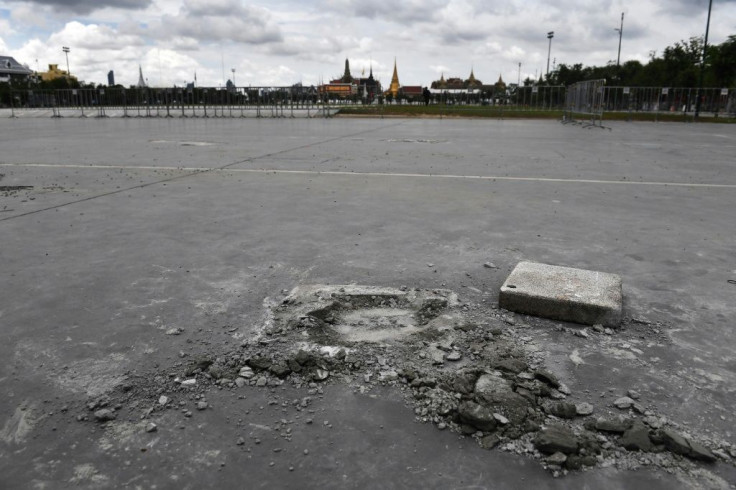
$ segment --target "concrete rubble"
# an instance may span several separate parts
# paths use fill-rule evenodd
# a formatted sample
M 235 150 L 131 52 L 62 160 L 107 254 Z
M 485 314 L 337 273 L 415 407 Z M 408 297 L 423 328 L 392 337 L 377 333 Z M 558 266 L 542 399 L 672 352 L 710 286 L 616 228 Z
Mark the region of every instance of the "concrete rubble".
M 158 375 L 132 376 L 124 386 L 101 398 L 90 401 L 77 419 L 81 421 L 93 420 L 105 424 L 114 423 L 119 409 L 148 421 L 143 430 L 156 433 L 166 411 L 180 410 L 185 420 L 197 416 L 196 412 L 219 409 L 206 401 L 209 390 L 273 389 L 286 383 L 307 391 L 308 396 L 289 402 L 273 402 L 273 407 L 308 413 L 313 398 L 323 396 L 325 384 L 343 383 L 364 394 L 382 385 L 399 388 L 419 421 L 475 439 L 481 447 L 531 456 L 556 475 L 596 466 L 658 464 L 670 471 L 695 468 L 687 460 L 711 463 L 719 459 L 732 463 L 727 443 L 684 436 L 674 422 L 658 419 L 655 407 L 633 409 L 642 396 L 633 389 L 613 402 L 620 415 L 614 415 L 588 394 L 573 393 L 545 363 L 545 355 L 524 332 L 520 316 L 509 325 L 512 313 L 464 303 L 452 290 L 317 285 L 297 287 L 279 301 L 270 303 L 267 319 L 257 339 L 243 340 L 237 349 L 177 362 Z M 607 337 L 606 333 L 594 331 L 588 341 Z

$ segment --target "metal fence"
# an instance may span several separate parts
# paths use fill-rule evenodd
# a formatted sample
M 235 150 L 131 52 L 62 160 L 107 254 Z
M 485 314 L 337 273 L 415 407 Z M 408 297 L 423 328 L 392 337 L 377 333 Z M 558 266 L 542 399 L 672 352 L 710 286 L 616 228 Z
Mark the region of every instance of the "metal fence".
M 602 121 L 604 108 L 605 90 L 605 79 L 580 82 L 576 83 L 568 87 L 566 95 L 565 105 L 563 117 L 563 122 L 581 122 L 585 125 L 596 126 L 602 126 Z M 577 121 L 581 116 L 584 121 Z
M 345 98 L 319 92 L 313 87 L 264 87 L 203 88 L 103 88 L 48 90 L 15 90 L 10 93 L 10 106 L 12 115 L 48 115 L 52 117 L 291 117 L 330 117 L 343 108 L 373 106 L 380 115 L 384 107 L 399 105 L 425 105 L 424 97 L 400 97 L 395 99 L 379 96 L 370 101 L 357 96 Z M 441 112 L 445 108 L 455 113 L 490 105 L 508 111 L 562 111 L 565 95 L 565 86 L 527 86 L 498 93 L 478 91 L 450 91 L 433 94 L 429 103 Z
M 255 87 L 233 88 L 228 89 L 210 88 L 113 88 L 46 90 L 21 90 L 11 92 L 11 111 L 20 113 L 45 111 L 52 117 L 211 117 L 327 117 L 334 114 L 335 108 L 317 94 L 300 87 Z
M 631 87 L 611 86 L 605 88 L 603 105 L 606 112 L 640 112 L 693 114 L 695 110 L 698 97 L 702 98 L 700 111 L 716 116 L 720 114 L 732 115 L 736 114 L 736 91 L 725 88 L 703 88 L 705 89 L 674 87 Z
M 387 107 L 395 105 L 425 105 L 424 97 L 402 97 L 395 100 L 380 96 L 368 101 L 359 97 L 342 98 L 319 92 L 315 87 L 292 86 L 288 87 L 261 86 L 217 88 L 208 87 L 182 88 L 100 88 L 53 90 L 24 89 L 6 92 L 0 104 L 10 108 L 11 116 L 22 115 L 59 117 L 329 117 L 348 107 L 373 107 L 375 114 L 381 115 Z M 504 91 L 460 90 L 432 93 L 429 104 L 436 114 L 481 113 L 484 107 L 496 108 L 499 113 L 533 111 L 561 112 L 566 120 L 583 119 L 599 125 L 604 112 L 653 113 L 679 113 L 687 116 L 694 113 L 697 99 L 701 98 L 700 113 L 709 116 L 727 115 L 736 116 L 736 90 L 707 88 L 630 87 L 606 86 L 602 79 L 565 86 L 532 86 L 512 87 Z
M 500 91 L 496 90 L 485 91 L 477 89 L 472 91 L 458 90 L 452 90 L 440 91 L 433 94 L 430 101 L 431 104 L 453 106 L 461 108 L 465 106 L 492 106 L 511 111 L 549 111 L 562 110 L 565 97 L 565 86 L 522 86 Z M 422 99 L 415 100 L 399 100 L 398 103 L 405 103 L 424 104 Z

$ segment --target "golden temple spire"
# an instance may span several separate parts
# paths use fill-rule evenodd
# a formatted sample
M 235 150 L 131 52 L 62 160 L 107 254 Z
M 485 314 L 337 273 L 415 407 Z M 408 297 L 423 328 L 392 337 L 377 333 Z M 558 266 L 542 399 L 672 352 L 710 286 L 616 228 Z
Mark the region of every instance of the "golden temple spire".
M 400 85 L 397 70 L 396 57 L 394 63 L 394 67 L 393 74 L 389 90 L 389 92 L 394 98 L 398 96 Z

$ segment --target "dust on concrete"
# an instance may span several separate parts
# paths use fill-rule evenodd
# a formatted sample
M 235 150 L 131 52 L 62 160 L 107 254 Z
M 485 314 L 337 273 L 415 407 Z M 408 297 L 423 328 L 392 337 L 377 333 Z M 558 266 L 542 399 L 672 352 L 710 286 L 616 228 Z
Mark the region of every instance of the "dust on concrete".
M 306 393 L 299 399 L 269 403 L 276 414 L 288 408 L 308 414 L 313 400 L 324 395 L 325 384 L 344 384 L 361 393 L 370 393 L 381 386 L 398 388 L 418 421 L 472 438 L 483 447 L 532 457 L 556 476 L 595 467 L 637 468 L 656 467 L 679 476 L 704 478 L 717 487 L 729 486 L 709 469 L 709 464 L 719 460 L 733 465 L 736 446 L 714 437 L 704 438 L 662 415 L 634 389 L 620 395 L 612 405 L 602 403 L 588 393 L 574 393 L 546 363 L 548 354 L 535 337 L 532 325 L 536 320 L 489 306 L 465 302 L 452 291 L 444 289 L 389 288 L 351 285 L 337 286 L 299 286 L 277 301 L 266 300 L 263 326 L 255 337 L 243 340 L 238 348 L 225 352 L 207 352 L 192 357 L 180 352 L 180 360 L 155 373 L 132 373 L 114 390 L 91 399 L 75 411 L 78 422 L 104 424 L 110 441 L 121 435 L 115 427 L 124 423 L 127 440 L 130 427 L 154 434 L 170 413 L 178 411 L 185 420 L 196 418 L 198 412 L 212 409 L 207 400 L 212 390 L 227 390 L 236 398 L 247 387 L 273 390 L 286 384 Z M 664 342 L 666 325 L 625 318 L 622 329 L 614 330 L 597 325 L 587 330 L 557 325 L 561 333 L 584 338 L 591 344 L 610 349 L 616 338 L 622 348 L 642 339 Z M 281 433 L 288 440 L 291 430 L 284 421 Z M 132 425 L 124 420 L 147 422 Z

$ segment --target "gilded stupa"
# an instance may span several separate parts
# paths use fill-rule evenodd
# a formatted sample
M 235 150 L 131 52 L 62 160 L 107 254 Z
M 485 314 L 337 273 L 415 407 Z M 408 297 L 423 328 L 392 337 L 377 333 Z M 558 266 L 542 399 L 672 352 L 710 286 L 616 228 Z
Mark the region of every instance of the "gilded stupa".
M 398 96 L 400 89 L 400 85 L 398 76 L 396 62 L 395 58 L 393 74 L 392 78 L 388 92 L 391 96 L 395 98 Z

